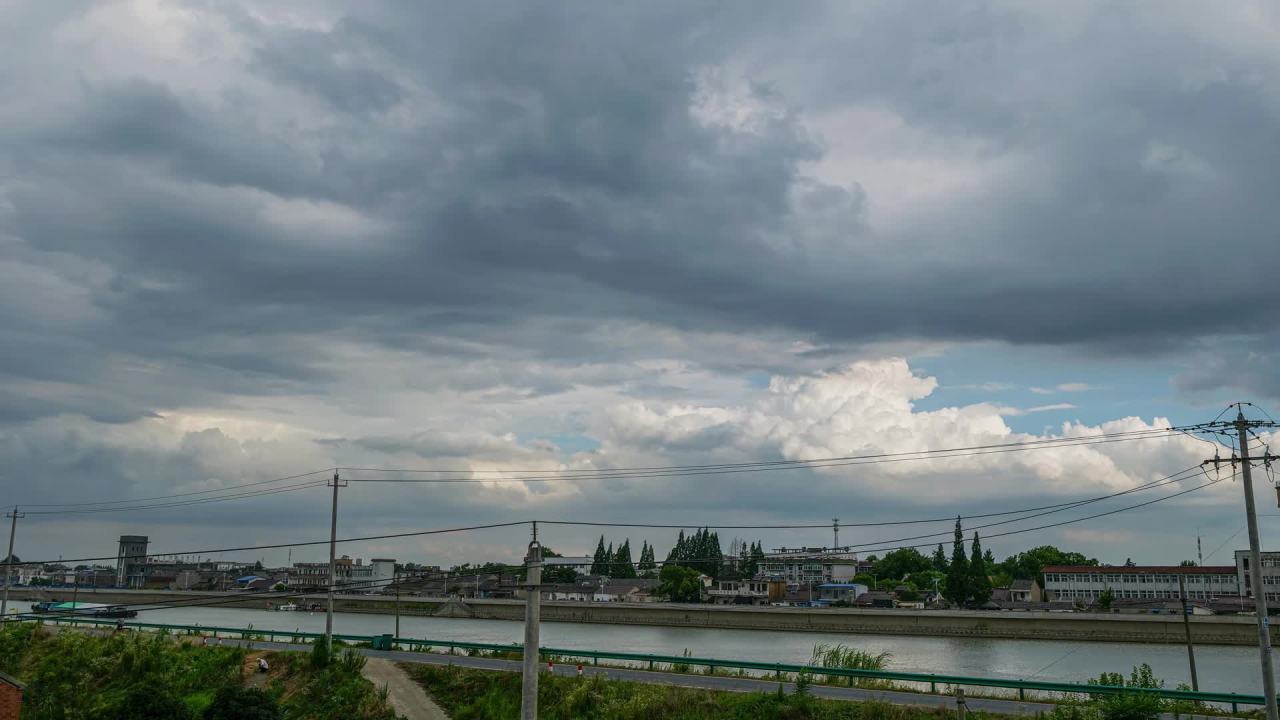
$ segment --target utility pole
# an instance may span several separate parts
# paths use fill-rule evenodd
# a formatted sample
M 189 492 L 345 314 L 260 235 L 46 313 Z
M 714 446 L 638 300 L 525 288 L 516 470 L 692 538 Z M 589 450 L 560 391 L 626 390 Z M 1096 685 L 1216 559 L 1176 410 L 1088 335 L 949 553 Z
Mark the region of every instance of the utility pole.
M 334 588 L 336 581 L 336 536 L 338 492 L 340 486 L 347 484 L 341 481 L 338 472 L 335 468 L 332 482 L 333 492 L 331 514 L 331 531 L 329 547 L 329 578 L 327 596 L 327 607 L 325 637 L 326 644 L 331 651 L 332 649 L 333 619 L 334 607 Z
M 399 572 L 393 570 L 393 580 L 395 587 L 395 638 L 400 638 L 400 611 L 401 607 L 400 598 L 401 591 L 398 580 Z
M 5 559 L 5 563 L 3 596 L 0 600 L 0 625 L 4 622 L 6 617 L 9 588 L 12 583 L 13 559 L 14 544 L 16 531 L 16 521 L 23 516 L 15 505 L 11 513 L 6 516 L 12 519 L 8 545 L 8 553 Z
M 1273 422 L 1249 420 L 1244 417 L 1242 409 L 1247 403 L 1236 403 L 1238 417 L 1233 421 L 1216 421 L 1199 426 L 1204 431 L 1226 434 L 1234 429 L 1240 455 L 1226 460 L 1217 458 L 1205 461 L 1202 465 L 1240 464 L 1245 502 L 1249 544 L 1249 582 L 1255 605 L 1264 695 L 1266 702 L 1267 720 L 1280 720 L 1280 710 L 1277 706 L 1276 686 L 1270 640 L 1267 600 L 1263 583 L 1260 542 L 1251 472 L 1253 460 L 1268 462 L 1280 460 L 1280 456 L 1264 453 L 1260 458 L 1251 458 L 1249 446 L 1249 433 L 1252 428 L 1275 428 L 1280 426 Z
M 1193 691 L 1199 691 L 1198 678 L 1192 639 L 1185 585 L 1184 575 L 1180 573 L 1178 577 L 1184 628 L 1190 671 L 1191 682 Z
M 1268 720 L 1280 720 L 1280 712 L 1278 712 L 1275 680 L 1269 633 L 1269 620 L 1263 582 L 1260 555 L 1260 541 L 1252 483 L 1248 436 L 1249 424 L 1239 408 L 1235 426 L 1238 434 L 1244 492 L 1245 496 L 1250 550 L 1251 584 L 1255 602 L 1264 690 Z
M 833 524 L 833 552 L 838 551 L 839 547 L 839 518 L 833 518 L 832 522 Z
M 537 539 L 537 525 L 536 520 L 533 524 L 533 539 L 529 544 L 526 559 L 526 596 L 525 633 L 523 650 L 521 720 L 537 720 L 538 714 L 539 655 L 540 637 L 540 595 L 542 556 L 542 548 Z

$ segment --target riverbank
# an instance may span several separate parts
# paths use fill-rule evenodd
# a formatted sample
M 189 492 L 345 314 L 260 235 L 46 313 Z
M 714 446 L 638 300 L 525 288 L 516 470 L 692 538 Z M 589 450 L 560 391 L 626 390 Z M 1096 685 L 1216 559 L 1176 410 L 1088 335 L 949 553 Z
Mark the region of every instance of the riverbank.
M 547 622 L 692 628 L 965 638 L 1046 640 L 1070 640 L 1113 643 L 1178 644 L 1186 642 L 1182 620 L 1179 616 L 1118 614 L 877 609 L 819 609 L 643 603 L 542 602 L 542 620 Z M 266 609 L 282 601 L 258 594 L 125 590 L 80 591 L 79 596 L 83 601 L 116 604 L 163 603 L 214 603 L 222 607 Z M 488 620 L 523 621 L 524 602 L 516 600 L 468 600 L 463 602 L 414 597 L 401 599 L 400 613 L 405 616 L 455 617 Z M 1198 645 L 1249 646 L 1257 643 L 1255 618 L 1244 616 L 1193 616 L 1190 623 L 1193 642 Z M 334 605 L 342 612 L 388 615 L 395 612 L 396 600 L 383 596 L 339 596 Z M 29 602 L 68 594 L 64 592 L 15 590 L 11 598 Z M 292 599 L 299 603 L 324 602 L 323 593 Z M 1272 642 L 1280 645 L 1280 627 L 1271 626 Z

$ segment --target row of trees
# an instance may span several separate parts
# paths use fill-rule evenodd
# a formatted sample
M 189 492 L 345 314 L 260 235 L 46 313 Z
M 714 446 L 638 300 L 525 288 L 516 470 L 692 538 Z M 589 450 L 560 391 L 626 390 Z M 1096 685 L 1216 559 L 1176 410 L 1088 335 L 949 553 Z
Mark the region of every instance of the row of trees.
M 625 539 L 615 550 L 611 541 L 606 549 L 603 534 L 595 551 L 589 571 L 593 575 L 602 575 L 614 578 L 656 577 L 656 565 L 653 548 L 647 542 L 643 541 L 638 561 L 633 561 L 629 538 Z
M 718 533 L 702 528 L 687 537 L 681 529 L 674 546 L 666 559 L 666 564 L 677 565 L 693 569 L 714 579 L 736 579 L 753 577 L 759 570 L 765 556 L 761 543 L 757 541 L 750 543 L 735 539 L 731 544 L 728 556 L 723 553 Z
M 988 569 L 988 560 L 995 560 L 989 553 L 983 554 L 979 534 L 975 531 L 969 555 L 965 554 L 963 530 L 960 519 L 956 519 L 952 553 L 948 566 L 942 592 L 943 597 L 955 604 L 981 604 L 990 600 L 993 588 Z
M 989 549 L 983 550 L 980 536 L 976 531 L 966 552 L 961 520 L 957 519 L 952 549 L 949 556 L 940 543 L 929 557 L 914 548 L 904 548 L 889 552 L 881 558 L 869 557 L 874 563 L 874 574 L 859 575 L 857 580 L 879 588 L 892 588 L 905 585 L 908 592 L 933 590 L 935 582 L 943 597 L 956 604 L 980 604 L 990 600 L 993 587 L 1006 587 L 1015 579 L 1038 579 L 1044 567 L 1050 565 L 1099 565 L 1098 561 L 1076 552 L 1064 551 L 1052 546 L 1040 546 L 1008 557 L 998 563 Z
M 672 549 L 666 557 L 664 565 L 679 566 L 691 569 L 716 579 L 751 578 L 758 572 L 765 556 L 760 541 L 749 543 L 736 539 L 731 542 L 729 555 L 723 553 L 718 533 L 702 527 L 689 536 L 681 530 Z M 599 539 L 591 564 L 586 570 L 592 575 L 603 575 L 615 578 L 657 578 L 658 570 L 653 546 L 643 539 L 638 560 L 634 560 L 629 538 L 616 545 L 612 542 L 606 543 L 603 534 Z

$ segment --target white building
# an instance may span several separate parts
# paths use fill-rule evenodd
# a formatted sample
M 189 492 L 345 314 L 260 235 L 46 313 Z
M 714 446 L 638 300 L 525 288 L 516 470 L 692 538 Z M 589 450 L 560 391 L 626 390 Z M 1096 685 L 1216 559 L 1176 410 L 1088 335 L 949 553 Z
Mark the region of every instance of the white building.
M 797 549 L 779 548 L 761 562 L 760 575 L 782 579 L 789 585 L 802 585 L 849 582 L 857 575 L 859 563 L 856 555 L 852 553 L 831 551 L 817 548 L 805 548 Z
M 395 578 L 396 559 L 374 558 L 370 560 L 370 566 L 372 569 L 372 581 L 379 584 L 392 582 Z
M 737 603 L 756 604 L 763 604 L 768 602 L 768 582 L 760 580 L 721 580 L 713 583 L 707 591 L 708 596 L 717 604 L 733 604 Z
M 1260 552 L 1260 558 L 1262 581 L 1265 596 L 1270 607 L 1276 607 L 1275 603 L 1280 603 L 1280 552 Z M 1249 597 L 1253 596 L 1252 590 L 1249 557 L 1249 550 L 1238 550 L 1234 553 L 1236 565 L 1234 569 L 1240 589 L 1240 594 Z
M 1221 596 L 1236 596 L 1240 593 L 1235 567 L 1225 566 L 1046 566 L 1043 570 L 1045 596 L 1048 601 L 1097 601 L 1105 589 L 1110 589 L 1115 599 L 1179 599 L 1179 575 L 1183 578 L 1188 599 L 1208 599 Z

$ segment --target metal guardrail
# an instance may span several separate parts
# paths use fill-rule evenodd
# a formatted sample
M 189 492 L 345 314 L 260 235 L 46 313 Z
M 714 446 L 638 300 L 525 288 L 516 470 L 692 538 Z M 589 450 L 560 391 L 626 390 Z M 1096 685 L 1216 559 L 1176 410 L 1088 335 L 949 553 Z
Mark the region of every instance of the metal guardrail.
M 939 685 L 1016 689 L 1021 700 L 1028 690 L 1066 694 L 1090 695 L 1143 694 L 1161 698 L 1230 705 L 1234 713 L 1240 705 L 1266 705 L 1262 695 L 1155 688 L 1143 688 L 925 673 L 820 667 L 813 665 L 592 650 L 540 647 L 539 656 L 592 659 L 594 665 L 600 660 L 618 660 L 643 665 L 652 670 L 665 666 L 704 667 L 711 671 L 717 668 L 750 670 L 773 674 L 776 678 L 788 674 L 847 678 L 851 685 L 856 679 L 889 680 L 926 684 L 935 694 Z M 109 619 L 24 614 L 18 617 L 25 620 L 80 624 L 122 626 L 132 628 L 255 639 L 260 638 L 272 641 L 283 638 L 293 642 L 312 641 L 324 637 L 323 633 L 232 627 L 166 624 L 142 622 L 120 622 Z M 378 641 L 396 646 L 513 653 L 523 653 L 523 645 L 414 638 L 394 638 L 389 635 L 349 635 L 334 633 L 333 638 L 346 642 L 373 644 Z

